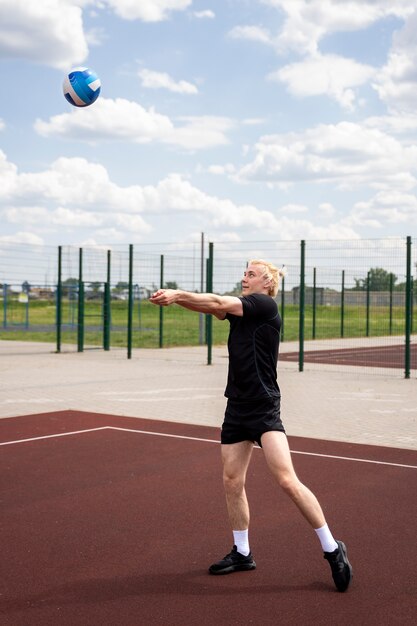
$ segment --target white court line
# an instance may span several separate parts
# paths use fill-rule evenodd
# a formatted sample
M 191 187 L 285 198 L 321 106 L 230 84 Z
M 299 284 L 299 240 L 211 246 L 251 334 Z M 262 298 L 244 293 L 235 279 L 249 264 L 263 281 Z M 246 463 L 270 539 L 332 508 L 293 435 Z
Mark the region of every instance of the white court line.
M 31 438 L 0 443 L 1 446 L 23 443 L 59 437 L 100 431 L 105 430 L 109 430 L 149 435 L 171 438 L 186 440 L 219 444 L 219 440 L 208 439 L 188 436 L 157 432 L 132 429 L 120 427 L 105 426 L 96 428 L 68 432 L 36 437 Z M 404 468 L 417 469 L 417 465 L 411 465 L 357 458 L 325 454 L 291 450 L 291 454 L 296 454 L 341 460 L 360 462 L 381 465 L 399 467 Z
M 4 442 L 0 442 L 0 446 L 2 446 L 23 443 L 41 440 L 58 437 L 62 437 L 72 435 L 97 431 L 104 430 L 111 428 L 107 426 L 105 427 L 100 427 L 91 429 L 87 429 L 76 431 L 61 433 L 51 434 L 53 435 L 40 436 L 31 438 L 12 441 Z
M 165 433 L 132 429 L 119 427 L 108 427 L 113 430 L 143 434 L 158 436 L 174 438 L 188 440 L 203 442 L 213 443 L 220 444 L 220 440 L 207 439 L 180 435 Z
M 352 457 L 348 457 L 332 455 L 316 453 L 290 450 L 292 454 L 298 454 L 310 456 L 315 456 L 320 457 L 337 459 L 342 460 L 346 460 L 374 464 L 392 466 L 397 467 L 417 469 L 417 465 L 411 465 L 380 461 Z

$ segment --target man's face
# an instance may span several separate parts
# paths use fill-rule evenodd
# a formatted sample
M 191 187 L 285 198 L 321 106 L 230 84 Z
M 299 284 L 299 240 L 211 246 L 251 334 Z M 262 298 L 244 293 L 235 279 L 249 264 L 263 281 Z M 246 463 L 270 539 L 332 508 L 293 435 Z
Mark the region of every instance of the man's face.
M 265 271 L 264 266 L 260 265 L 249 265 L 245 271 L 244 276 L 242 280 L 242 295 L 249 295 L 255 293 L 260 293 L 269 294 L 269 281 L 264 277 Z

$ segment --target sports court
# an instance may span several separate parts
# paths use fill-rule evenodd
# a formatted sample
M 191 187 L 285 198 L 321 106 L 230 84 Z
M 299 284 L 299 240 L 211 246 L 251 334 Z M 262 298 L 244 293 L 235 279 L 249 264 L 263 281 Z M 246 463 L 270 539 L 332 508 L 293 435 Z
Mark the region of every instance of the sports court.
M 299 374 L 290 363 L 282 363 L 280 382 L 285 399 L 284 418 L 297 472 L 319 497 L 335 535 L 346 541 L 354 571 L 353 585 L 345 595 L 336 592 L 316 538 L 289 500 L 275 488 L 259 449 L 254 450 L 247 486 L 251 507 L 251 546 L 258 566 L 255 571 L 211 578 L 206 567 L 229 551 L 232 543 L 224 504 L 218 443 L 223 404 L 222 391 L 227 360 L 222 349 L 215 352 L 213 366 L 207 367 L 198 348 L 138 352 L 130 363 L 115 351 L 56 355 L 46 346 L 1 342 L 0 419 L 2 516 L 1 625 L 186 624 L 414 624 L 417 607 L 414 567 L 417 471 L 416 381 L 384 376 L 370 377 L 315 369 Z
M 310 363 L 315 363 L 341 365 L 347 365 L 369 367 L 377 367 L 399 369 L 403 366 L 405 358 L 405 348 L 404 344 L 393 344 L 380 346 L 376 345 L 365 347 L 355 347 L 315 350 L 309 349 L 305 354 L 305 362 Z M 417 369 L 417 343 L 412 343 L 410 347 L 410 361 L 412 369 Z M 280 355 L 281 361 L 298 361 L 298 351 L 289 352 Z

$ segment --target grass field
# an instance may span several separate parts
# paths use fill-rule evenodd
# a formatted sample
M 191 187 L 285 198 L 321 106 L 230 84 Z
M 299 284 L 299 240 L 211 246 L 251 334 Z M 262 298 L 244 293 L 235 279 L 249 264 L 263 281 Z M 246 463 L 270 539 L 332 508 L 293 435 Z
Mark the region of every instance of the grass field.
M 56 311 L 54 302 L 42 301 L 31 301 L 29 307 L 17 301 L 8 306 L 6 328 L 4 322 L 0 327 L 0 339 L 56 342 Z M 164 347 L 200 345 L 200 315 L 177 306 L 162 308 L 163 322 L 162 333 Z M 133 317 L 133 347 L 154 348 L 159 346 L 160 336 L 160 309 L 147 301 L 135 302 Z M 405 313 L 403 307 L 393 307 L 391 324 L 388 307 L 373 307 L 370 311 L 368 323 L 368 334 L 372 337 L 392 335 L 405 335 Z M 342 337 L 341 309 L 337 306 L 317 306 L 316 313 L 315 339 L 330 339 Z M 85 303 L 85 344 L 101 346 L 103 340 L 102 325 L 102 303 L 91 301 Z M 118 346 L 122 347 L 127 345 L 127 302 L 114 300 L 111 304 L 111 346 Z M 366 337 L 367 331 L 366 306 L 345 307 L 344 314 L 343 337 Z M 76 344 L 77 340 L 77 311 L 75 302 L 64 301 L 62 312 L 62 342 Z M 286 305 L 284 312 L 283 335 L 285 341 L 297 340 L 299 332 L 299 310 L 297 305 Z M 229 325 L 213 318 L 213 344 L 218 345 L 226 343 Z M 305 306 L 305 340 L 313 339 L 313 306 Z M 417 320 L 414 313 L 414 330 Z M 203 331 L 205 330 L 204 315 L 203 320 Z

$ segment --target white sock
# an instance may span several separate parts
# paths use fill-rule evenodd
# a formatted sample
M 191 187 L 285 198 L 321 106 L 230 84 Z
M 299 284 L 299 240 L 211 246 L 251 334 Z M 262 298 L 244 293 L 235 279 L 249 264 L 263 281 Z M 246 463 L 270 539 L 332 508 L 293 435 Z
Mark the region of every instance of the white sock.
M 241 531 L 237 530 L 233 530 L 234 544 L 237 548 L 237 551 L 244 556 L 248 556 L 250 552 L 248 537 L 248 529 Z
M 332 552 L 338 548 L 338 545 L 333 537 L 333 536 L 329 529 L 327 524 L 326 524 L 320 528 L 314 529 L 320 541 L 322 548 L 324 552 Z

